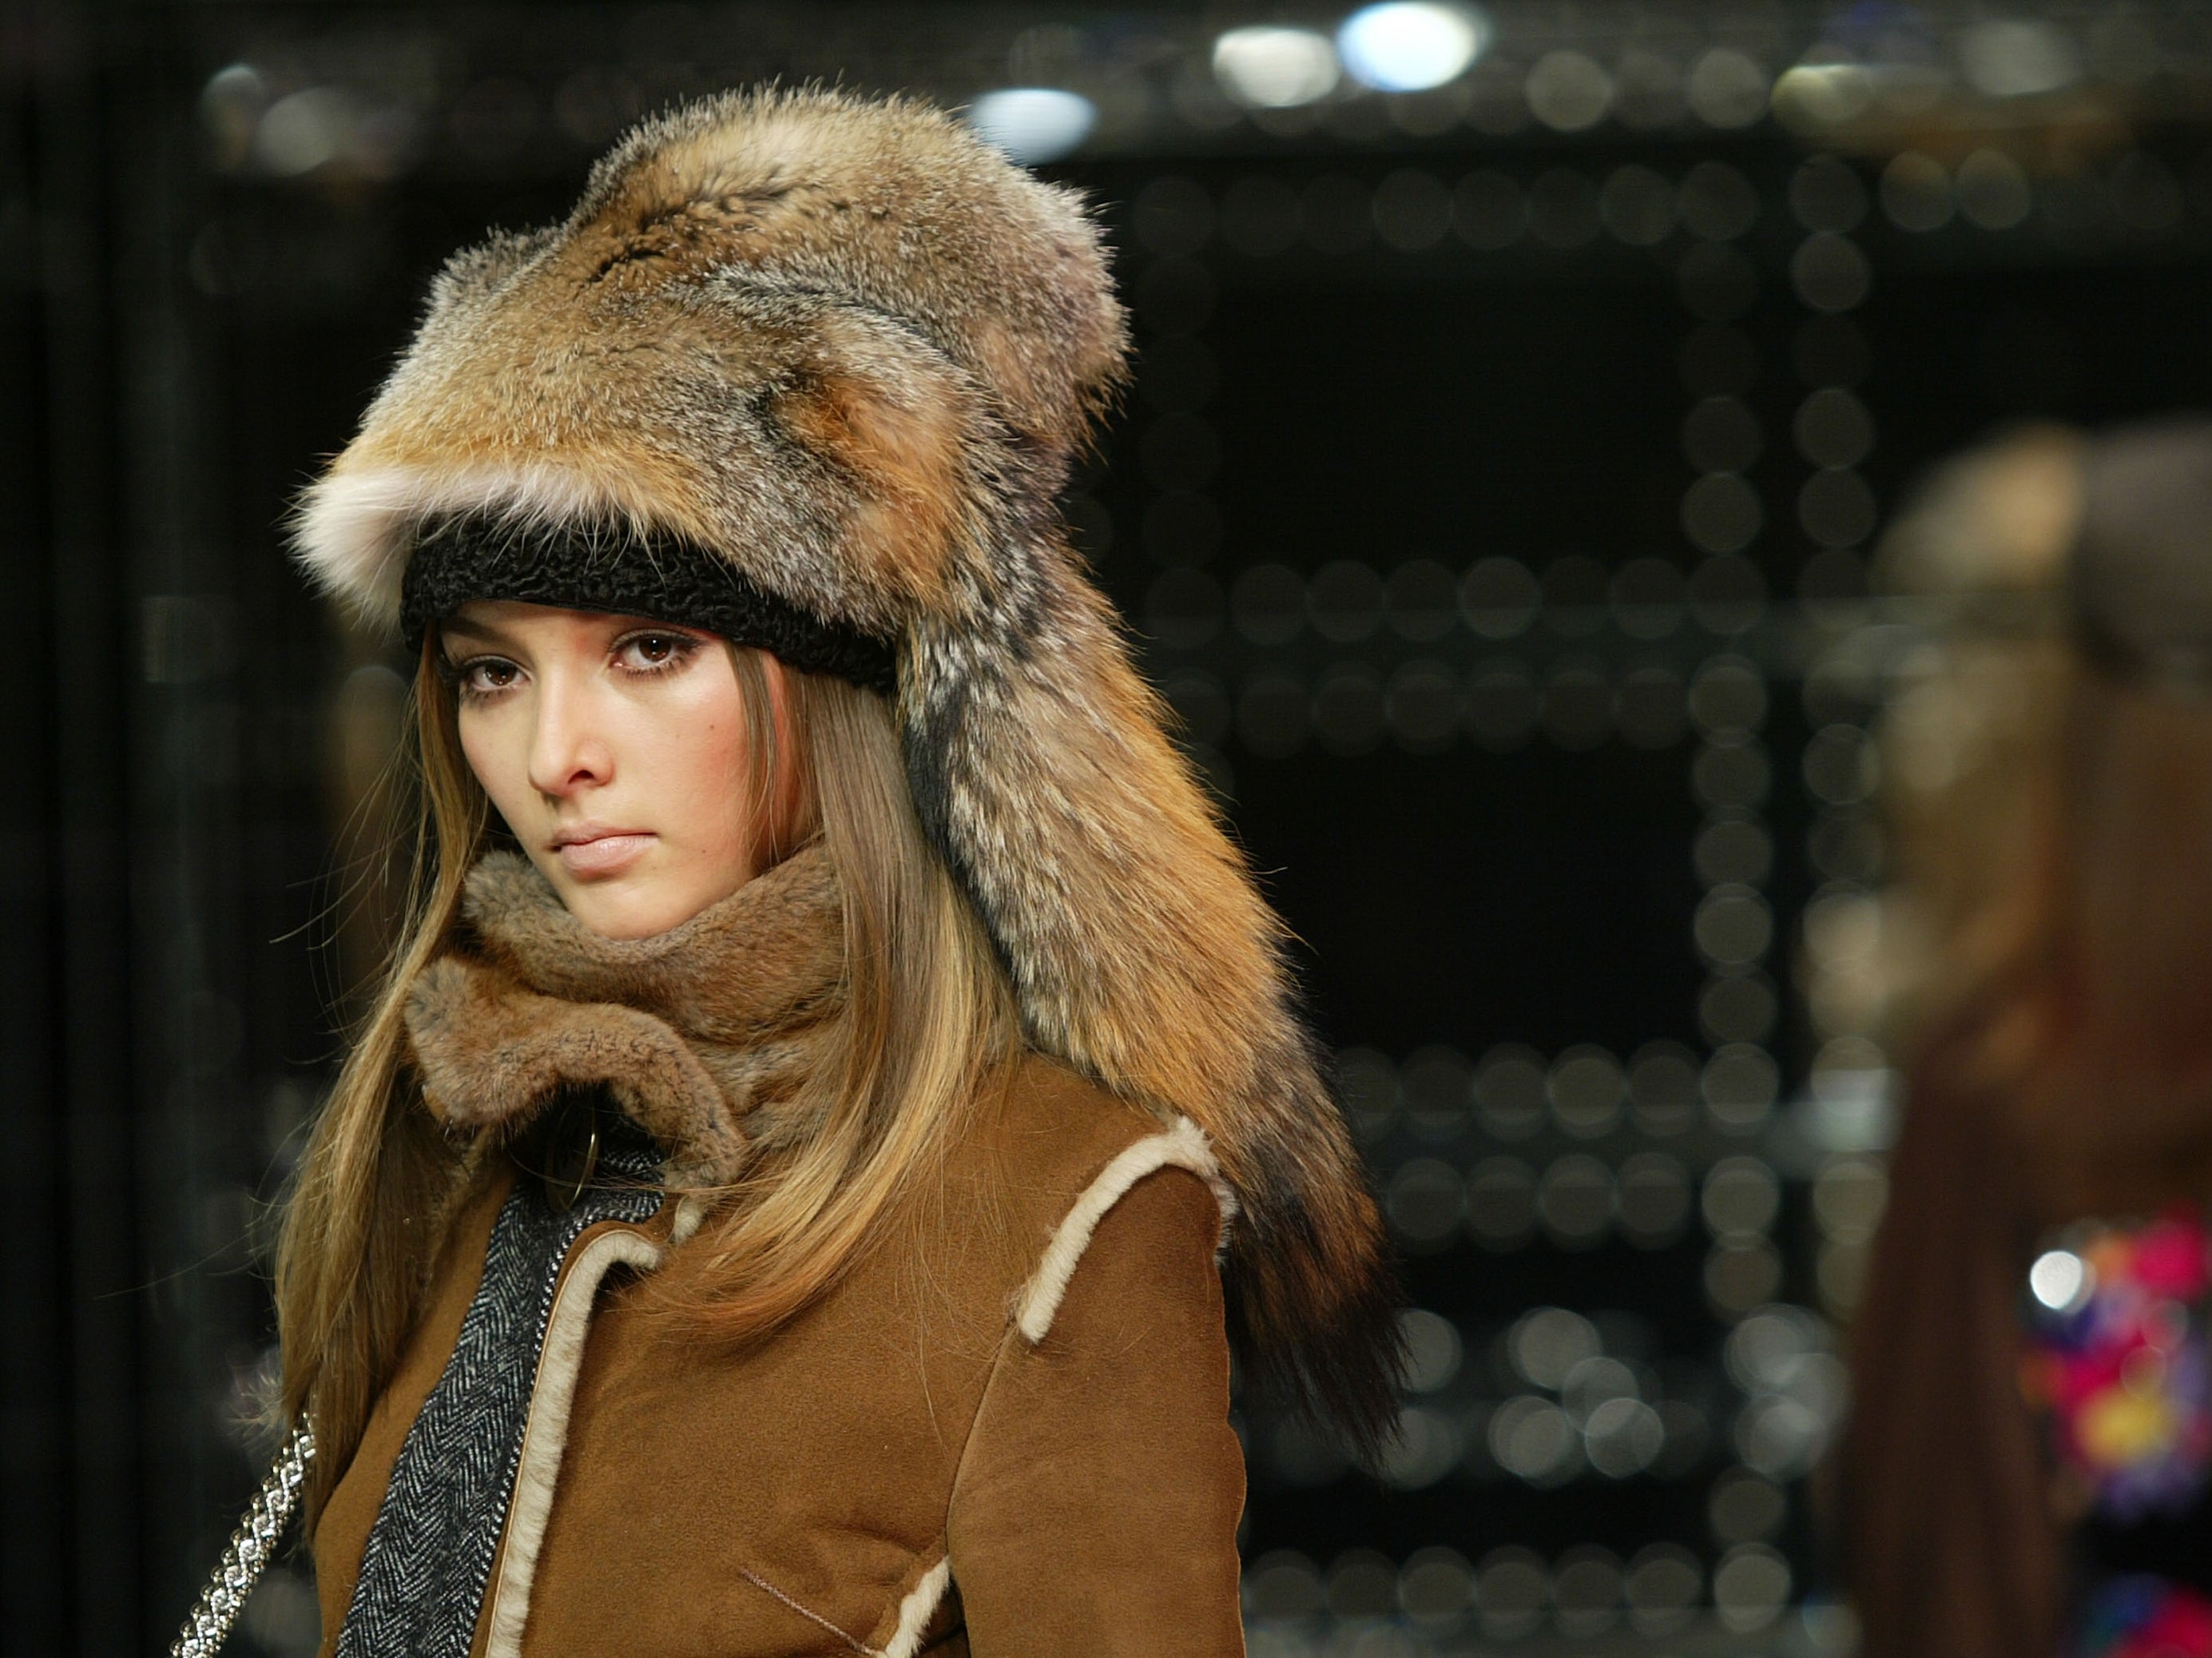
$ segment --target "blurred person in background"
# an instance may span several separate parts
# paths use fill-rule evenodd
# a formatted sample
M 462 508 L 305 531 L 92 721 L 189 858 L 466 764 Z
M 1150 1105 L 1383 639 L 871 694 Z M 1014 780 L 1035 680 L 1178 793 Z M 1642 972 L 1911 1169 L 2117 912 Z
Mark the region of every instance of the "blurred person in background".
M 301 504 L 299 545 L 315 579 L 415 647 L 425 878 L 416 913 L 313 1137 L 290 1208 L 277 1282 L 284 1391 L 331 1653 L 1236 1654 L 1243 1463 L 1229 1417 L 1230 1354 L 1368 1448 L 1394 1414 L 1395 1317 L 1375 1209 L 1294 1006 L 1275 921 L 1223 832 L 1056 522 L 1055 492 L 1123 373 L 1126 329 L 1086 211 L 927 107 L 802 91 L 714 99 L 648 122 L 601 164 L 567 223 L 458 255 L 359 434 Z
M 2020 432 L 1942 468 L 1886 539 L 1886 587 L 1927 607 L 1937 635 L 1904 674 L 1878 751 L 1893 859 L 1875 966 L 1910 1061 L 1887 1207 L 1853 1332 L 1856 1399 L 1839 1471 L 1845 1568 L 1871 1658 L 2013 1658 L 2054 1653 L 2192 1658 L 2212 1652 L 2212 1287 L 2207 1277 L 2207 1208 L 2212 1205 L 2212 422 L 2180 418 L 2093 437 L 2055 428 Z

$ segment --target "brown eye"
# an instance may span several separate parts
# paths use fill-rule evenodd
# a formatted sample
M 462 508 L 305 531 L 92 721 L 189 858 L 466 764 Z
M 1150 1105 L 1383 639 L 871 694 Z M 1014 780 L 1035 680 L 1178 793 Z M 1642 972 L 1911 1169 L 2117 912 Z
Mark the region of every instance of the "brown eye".
M 634 674 L 647 674 L 674 670 L 697 649 L 700 641 L 684 634 L 649 632 L 630 635 L 617 645 L 614 659 L 624 669 Z
M 462 665 L 459 671 L 459 681 L 465 691 L 479 694 L 499 691 L 511 686 L 520 678 L 520 669 L 514 663 L 498 658 L 479 658 Z

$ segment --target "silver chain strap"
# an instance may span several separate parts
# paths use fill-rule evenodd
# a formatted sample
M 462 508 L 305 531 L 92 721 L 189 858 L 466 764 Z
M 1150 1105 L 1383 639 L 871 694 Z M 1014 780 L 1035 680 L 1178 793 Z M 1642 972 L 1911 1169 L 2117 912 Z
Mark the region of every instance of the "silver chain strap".
M 171 1649 L 171 1658 L 212 1658 L 232 1631 L 295 1509 L 315 1447 L 311 1429 L 304 1420 L 292 1430 Z

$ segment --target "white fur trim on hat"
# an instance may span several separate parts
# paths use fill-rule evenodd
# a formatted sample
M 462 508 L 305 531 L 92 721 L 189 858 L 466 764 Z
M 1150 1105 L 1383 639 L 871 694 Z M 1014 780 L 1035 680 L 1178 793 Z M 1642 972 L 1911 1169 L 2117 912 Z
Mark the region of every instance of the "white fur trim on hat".
M 502 465 L 434 472 L 408 466 L 386 466 L 332 472 L 304 491 L 293 515 L 292 535 L 299 561 L 315 583 L 374 626 L 389 626 L 398 618 L 404 571 L 413 533 L 427 520 L 453 513 L 489 513 L 523 527 L 555 525 L 577 518 L 631 518 L 627 503 L 610 498 L 599 479 L 571 466 Z

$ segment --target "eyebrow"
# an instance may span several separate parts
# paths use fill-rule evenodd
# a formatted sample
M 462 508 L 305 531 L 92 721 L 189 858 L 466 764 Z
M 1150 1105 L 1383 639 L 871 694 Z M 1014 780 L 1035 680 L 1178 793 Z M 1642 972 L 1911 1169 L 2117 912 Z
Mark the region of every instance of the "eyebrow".
M 495 625 L 467 622 L 456 618 L 445 621 L 440 626 L 440 642 L 441 649 L 453 643 L 459 636 L 478 643 L 512 648 L 513 641 Z

